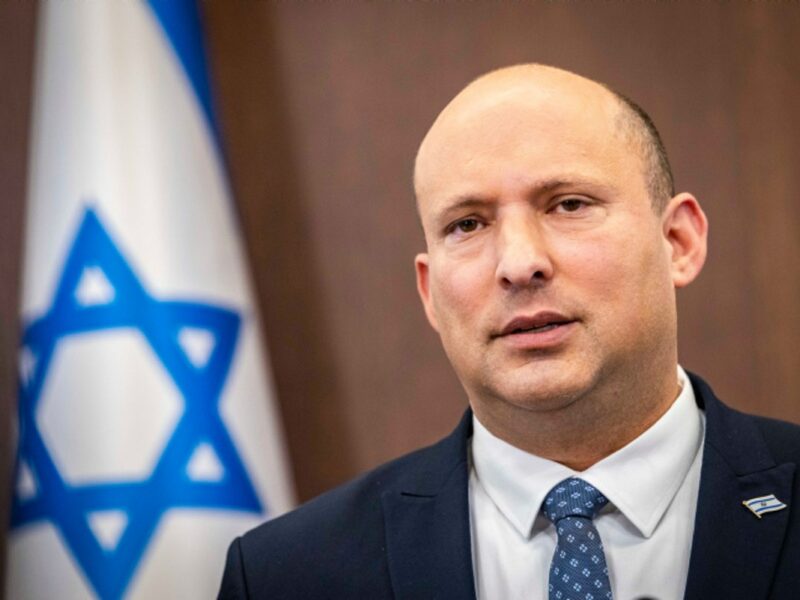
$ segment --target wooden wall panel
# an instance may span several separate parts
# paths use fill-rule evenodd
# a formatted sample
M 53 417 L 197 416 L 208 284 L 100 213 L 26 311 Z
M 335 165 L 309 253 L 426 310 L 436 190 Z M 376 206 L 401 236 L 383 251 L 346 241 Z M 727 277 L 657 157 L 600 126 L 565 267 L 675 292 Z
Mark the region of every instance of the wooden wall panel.
M 304 499 L 335 482 L 448 432 L 465 405 L 464 396 L 424 318 L 414 291 L 412 259 L 423 243 L 414 212 L 410 176 L 415 148 L 440 108 L 470 79 L 493 67 L 534 60 L 568 68 L 608 83 L 643 103 L 659 124 L 672 157 L 679 187 L 697 193 L 711 218 L 711 253 L 705 273 L 695 285 L 679 293 L 681 361 L 708 377 L 728 402 L 751 411 L 800 421 L 800 382 L 793 347 L 800 334 L 797 203 L 793 196 L 800 129 L 793 103 L 797 93 L 800 13 L 795 7 L 747 4 L 519 3 L 240 3 L 206 5 L 222 117 L 234 179 L 252 255 L 299 492 Z
M 0 215 L 0 441 L 0 523 L 5 527 L 9 520 L 11 451 L 11 417 L 16 406 L 16 392 L 18 319 L 17 308 L 20 278 L 22 230 L 26 181 L 26 175 L 35 11 L 35 4 L 26 2 L 0 3 L 0 109 Z M 0 584 L 5 570 L 5 544 L 0 546 Z
M 702 279 L 679 294 L 681 362 L 707 376 L 724 398 L 737 407 L 800 422 L 800 371 L 794 351 L 800 336 L 800 244 L 797 164 L 800 160 L 800 118 L 794 106 L 800 84 L 800 8 L 764 3 L 442 3 L 266 2 L 231 0 L 203 3 L 217 98 L 229 165 L 251 259 L 300 498 L 305 499 L 369 467 L 439 437 L 450 430 L 467 403 L 433 332 L 427 326 L 414 289 L 412 258 L 424 245 L 414 210 L 410 176 L 415 147 L 442 106 L 470 79 L 497 66 L 530 61 L 555 64 L 606 82 L 641 102 L 658 122 L 671 155 L 680 189 L 696 192 L 711 219 L 711 255 Z M 15 322 L 33 24 L 32 4 L 5 3 L 0 14 L 0 74 L 4 83 L 0 121 L 5 143 L 0 154 L 3 216 L 0 237 L 4 286 L 0 292 L 3 428 L 14 403 Z M 8 446 L 4 445 L 0 457 L 7 466 Z

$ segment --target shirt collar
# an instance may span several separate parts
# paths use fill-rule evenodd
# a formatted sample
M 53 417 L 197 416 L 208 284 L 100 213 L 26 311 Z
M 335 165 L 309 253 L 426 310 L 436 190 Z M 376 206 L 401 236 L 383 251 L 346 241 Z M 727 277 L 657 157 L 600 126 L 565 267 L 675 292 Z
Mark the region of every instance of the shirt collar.
M 543 499 L 554 486 L 567 477 L 578 476 L 600 489 L 609 500 L 638 530 L 645 537 L 650 537 L 683 482 L 702 443 L 704 425 L 702 413 L 696 404 L 693 389 L 684 370 L 678 366 L 678 375 L 681 391 L 671 407 L 648 429 L 624 447 L 580 473 L 558 463 L 523 451 L 494 436 L 473 416 L 473 435 L 471 445 L 473 467 L 476 477 L 496 506 L 524 537 L 530 536 Z

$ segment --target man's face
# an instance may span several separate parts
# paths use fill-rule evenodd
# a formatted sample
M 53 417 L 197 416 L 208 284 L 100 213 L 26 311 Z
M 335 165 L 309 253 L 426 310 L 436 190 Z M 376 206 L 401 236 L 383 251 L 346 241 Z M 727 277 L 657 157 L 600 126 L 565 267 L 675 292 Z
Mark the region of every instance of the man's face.
M 671 247 L 664 235 L 662 217 L 654 211 L 648 194 L 641 155 L 618 130 L 616 101 L 602 89 L 584 82 L 573 90 L 527 89 L 473 95 L 451 105 L 433 127 L 420 149 L 415 184 L 429 252 L 416 257 L 418 285 L 430 322 L 439 333 L 445 349 L 474 406 L 499 402 L 530 410 L 557 410 L 590 395 L 592 391 L 621 389 L 619 381 L 635 377 L 676 345 L 674 291 L 670 268 Z

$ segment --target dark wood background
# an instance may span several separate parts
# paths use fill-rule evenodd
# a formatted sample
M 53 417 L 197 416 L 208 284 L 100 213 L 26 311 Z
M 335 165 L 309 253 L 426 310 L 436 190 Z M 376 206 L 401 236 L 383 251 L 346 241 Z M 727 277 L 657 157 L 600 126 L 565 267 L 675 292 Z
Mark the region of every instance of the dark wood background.
M 725 401 L 745 410 L 800 422 L 800 239 L 800 110 L 800 5 L 794 3 L 470 2 L 283 2 L 221 0 L 203 4 L 218 113 L 264 321 L 299 499 L 304 500 L 372 466 L 443 435 L 451 429 L 467 403 L 433 332 L 427 326 L 415 292 L 412 258 L 424 245 L 413 207 L 411 168 L 416 146 L 441 107 L 470 79 L 497 66 L 532 61 L 554 64 L 608 83 L 645 105 L 659 125 L 671 156 L 679 188 L 698 195 L 711 221 L 710 258 L 700 280 L 679 294 L 681 362 L 708 378 Z M 0 430 L 7 432 L 15 401 L 16 323 L 35 13 L 32 2 L 10 1 L 0 4 L 0 274 Z M 10 448 L 0 443 L 0 480 L 8 480 Z M 7 500 L 2 496 L 0 518 L 7 522 Z

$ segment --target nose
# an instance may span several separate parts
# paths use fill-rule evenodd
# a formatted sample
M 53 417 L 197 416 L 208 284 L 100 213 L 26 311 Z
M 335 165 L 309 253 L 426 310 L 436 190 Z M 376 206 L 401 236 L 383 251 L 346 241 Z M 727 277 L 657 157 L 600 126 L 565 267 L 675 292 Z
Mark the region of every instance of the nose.
M 540 229 L 540 225 L 532 219 L 517 217 L 501 224 L 499 230 L 498 251 L 496 277 L 501 286 L 506 289 L 520 289 L 539 286 L 550 280 L 553 275 L 553 266 L 547 242 Z

